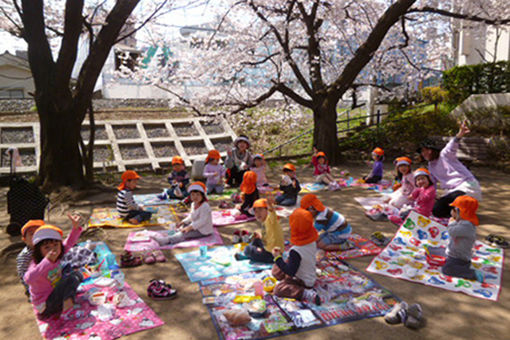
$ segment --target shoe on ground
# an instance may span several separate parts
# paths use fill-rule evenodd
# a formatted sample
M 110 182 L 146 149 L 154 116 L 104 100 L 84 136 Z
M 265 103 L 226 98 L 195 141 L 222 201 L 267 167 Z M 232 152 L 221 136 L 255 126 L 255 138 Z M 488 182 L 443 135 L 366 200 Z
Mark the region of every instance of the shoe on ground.
M 413 329 L 417 329 L 421 327 L 423 315 L 422 308 L 419 304 L 412 304 L 407 310 L 407 317 L 404 323 L 406 327 Z
M 391 310 L 385 315 L 384 319 L 387 323 L 392 324 L 397 324 L 403 322 L 403 319 L 405 319 L 406 313 L 408 306 L 406 302 L 402 301 L 402 302 L 395 304 Z

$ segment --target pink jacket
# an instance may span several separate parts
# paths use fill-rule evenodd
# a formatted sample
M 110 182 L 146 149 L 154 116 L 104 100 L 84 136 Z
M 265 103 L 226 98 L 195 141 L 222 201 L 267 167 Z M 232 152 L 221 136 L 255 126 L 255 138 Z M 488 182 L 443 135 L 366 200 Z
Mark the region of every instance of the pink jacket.
M 326 173 L 330 173 L 330 168 L 328 164 L 327 163 L 321 164 L 323 165 L 319 164 L 319 163 L 316 156 L 313 156 L 312 159 L 312 163 L 314 166 L 314 174 L 312 175 L 317 176 Z
M 32 302 L 36 307 L 41 304 L 44 303 L 52 292 L 54 287 L 61 278 L 62 274 L 62 269 L 60 265 L 61 260 L 57 260 L 57 262 L 52 262 L 45 258 L 38 264 L 37 264 L 32 260 L 27 271 L 24 276 L 24 280 L 29 286 Z M 82 228 L 76 229 L 73 228 L 68 236 L 63 243 L 63 250 L 64 254 L 75 245 L 81 234 Z
M 411 195 L 415 202 L 414 206 L 414 210 L 420 214 L 427 217 L 431 215 L 435 202 L 436 194 L 436 190 L 433 184 L 426 188 L 418 187 L 420 188 L 415 188 Z

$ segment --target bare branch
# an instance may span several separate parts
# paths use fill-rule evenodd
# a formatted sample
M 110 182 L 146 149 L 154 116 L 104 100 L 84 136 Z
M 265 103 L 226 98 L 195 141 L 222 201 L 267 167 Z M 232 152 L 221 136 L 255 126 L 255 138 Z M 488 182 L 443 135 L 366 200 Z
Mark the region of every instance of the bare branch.
M 131 36 L 146 25 L 149 21 L 151 21 L 154 17 L 163 7 L 168 1 L 169 0 L 164 0 L 154 11 L 151 15 L 144 20 L 144 22 L 130 32 L 118 38 L 114 43 L 115 44 Z
M 478 22 L 482 22 L 488 25 L 505 25 L 510 23 L 510 18 L 506 19 L 493 19 L 481 17 L 476 15 L 464 14 L 452 12 L 445 10 L 427 6 L 420 8 L 414 8 L 407 11 L 407 13 L 431 13 L 453 18 L 471 21 Z

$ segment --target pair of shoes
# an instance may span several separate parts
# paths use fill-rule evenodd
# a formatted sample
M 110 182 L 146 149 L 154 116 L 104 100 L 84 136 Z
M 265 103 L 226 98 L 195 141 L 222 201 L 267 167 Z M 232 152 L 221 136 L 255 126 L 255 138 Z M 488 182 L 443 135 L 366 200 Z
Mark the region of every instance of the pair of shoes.
M 388 218 L 386 214 L 382 211 L 381 210 L 376 208 L 373 208 L 365 212 L 365 215 L 371 219 L 375 221 L 386 221 Z
M 121 262 L 121 267 L 124 268 L 134 267 L 138 266 L 142 264 L 142 260 L 140 256 L 134 256 L 130 251 L 126 251 L 120 256 Z
M 320 306 L 322 303 L 321 297 L 319 295 L 314 289 L 305 289 L 303 292 L 302 300 L 309 302 L 314 303 L 318 306 Z
M 499 235 L 493 234 L 489 234 L 485 239 L 491 246 L 505 249 L 509 247 L 509 244 L 504 237 Z
M 147 291 L 148 296 L 154 300 L 169 300 L 174 299 L 177 295 L 177 290 L 173 289 L 171 285 L 162 280 L 154 279 L 150 281 Z
M 341 190 L 341 187 L 338 182 L 330 182 L 328 186 L 328 190 L 333 191 Z
M 403 221 L 404 222 L 402 218 L 398 216 L 394 215 L 390 215 L 388 219 L 394 224 L 398 226 L 402 225 Z
M 376 244 L 378 246 L 385 246 L 389 243 L 390 239 L 389 238 L 384 236 L 381 232 L 377 231 L 373 233 L 372 233 L 370 237 L 370 240 Z
M 157 262 L 166 262 L 166 258 L 162 252 L 161 250 L 147 250 L 143 255 L 143 260 L 145 264 L 153 264 Z
M 233 193 L 231 196 L 232 201 L 234 204 L 238 203 L 242 203 L 241 195 L 237 193 Z
M 247 219 L 248 217 L 249 216 L 243 213 L 241 213 L 241 214 L 234 217 L 234 220 L 237 221 L 243 221 Z
M 222 200 L 221 202 L 220 200 L 219 207 L 221 209 L 226 209 L 233 208 L 234 205 L 231 203 L 224 200 Z
M 384 318 L 386 322 L 390 324 L 394 324 L 403 323 L 407 327 L 413 329 L 417 329 L 422 326 L 423 318 L 423 313 L 421 305 L 415 304 L 409 306 L 406 302 L 402 301 L 402 302 L 395 304 L 393 308 L 386 314 Z
M 237 230 L 236 230 L 233 235 L 232 242 L 234 243 L 238 243 L 242 242 L 243 243 L 249 243 L 251 239 L 252 235 L 252 233 L 247 230 L 241 230 L 243 231 Z

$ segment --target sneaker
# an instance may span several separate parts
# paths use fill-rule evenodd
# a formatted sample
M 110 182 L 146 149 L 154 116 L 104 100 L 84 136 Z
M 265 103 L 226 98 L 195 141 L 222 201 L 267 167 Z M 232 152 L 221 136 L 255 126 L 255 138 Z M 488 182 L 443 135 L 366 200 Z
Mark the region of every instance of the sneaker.
M 242 230 L 241 235 L 241 239 L 243 243 L 249 243 L 252 237 L 252 233 L 247 230 Z
M 321 305 L 321 301 L 320 297 L 315 290 L 311 289 L 304 289 L 302 299 L 307 302 L 311 302 L 314 303 L 319 306 Z
M 121 267 L 124 268 L 134 267 L 138 266 L 142 264 L 142 260 L 140 256 L 135 256 L 129 251 L 125 251 L 121 256 Z
M 250 258 L 248 257 L 242 253 L 238 252 L 240 253 L 235 253 L 234 256 L 237 261 L 240 261 L 247 260 Z
M 397 324 L 404 321 L 402 318 L 406 318 L 406 314 L 405 312 L 408 307 L 407 303 L 403 301 L 402 302 L 395 304 L 391 310 L 385 315 L 384 319 L 387 323 L 392 324 Z
M 381 232 L 377 231 L 371 234 L 370 240 L 376 244 L 378 246 L 385 246 L 389 243 L 390 239 L 389 238 L 384 236 Z
M 158 280 L 152 279 L 148 287 L 147 292 L 148 296 L 154 300 L 169 300 L 173 299 L 177 296 L 177 292 L 174 288 L 173 290 L 171 285 L 162 280 Z
M 419 329 L 422 323 L 422 307 L 418 304 L 412 304 L 407 310 L 407 317 L 404 323 L 406 327 L 413 329 Z
M 389 216 L 389 220 L 393 223 L 398 226 L 402 225 L 403 221 L 404 223 L 403 219 L 398 216 L 394 215 L 390 215 L 392 216 Z
M 241 241 L 241 232 L 238 230 L 236 230 L 233 235 L 232 240 L 233 243 L 240 243 Z
M 157 198 L 161 200 L 166 200 L 168 199 L 168 195 L 165 189 L 162 193 L 157 195 Z

